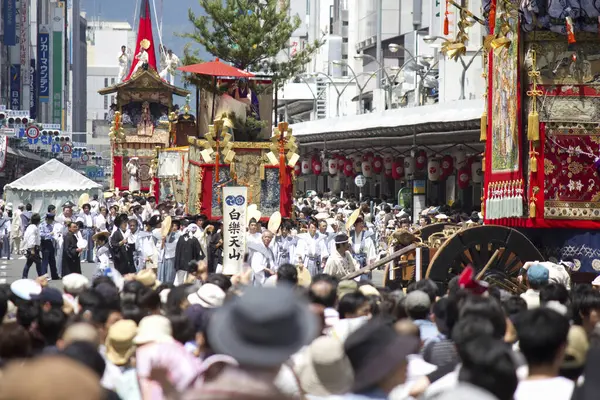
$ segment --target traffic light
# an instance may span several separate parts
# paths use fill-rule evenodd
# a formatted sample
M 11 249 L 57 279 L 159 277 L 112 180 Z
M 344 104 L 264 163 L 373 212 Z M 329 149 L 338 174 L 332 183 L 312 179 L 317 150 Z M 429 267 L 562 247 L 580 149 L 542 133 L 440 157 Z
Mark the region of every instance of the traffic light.
M 30 118 L 29 111 L 25 110 L 18 111 L 12 110 L 7 110 L 2 112 L 0 116 L 0 120 L 4 120 L 6 124 L 10 127 L 19 126 L 26 126 L 34 121 Z M 4 116 L 4 118 L 1 117 Z

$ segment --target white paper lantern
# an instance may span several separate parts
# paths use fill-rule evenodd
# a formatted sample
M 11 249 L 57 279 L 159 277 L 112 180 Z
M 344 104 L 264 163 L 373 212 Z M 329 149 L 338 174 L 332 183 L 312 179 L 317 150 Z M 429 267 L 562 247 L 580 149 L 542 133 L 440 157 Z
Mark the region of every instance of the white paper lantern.
M 393 167 L 392 166 L 394 161 L 394 157 L 390 154 L 384 154 L 383 159 L 384 168 L 387 172 L 387 170 L 391 171 Z
M 327 164 L 328 168 L 327 169 L 329 174 L 333 176 L 334 174 L 335 176 L 338 172 L 338 160 L 334 158 L 331 158 L 327 160 Z
M 437 182 L 439 180 L 440 176 L 441 168 L 440 161 L 436 159 L 432 159 L 428 161 L 428 177 L 429 181 L 433 182 Z
M 301 163 L 301 171 L 302 175 L 306 175 L 310 173 L 311 169 L 311 167 L 310 160 L 306 159 L 303 159 Z
M 413 176 L 415 172 L 416 162 L 414 157 L 405 157 L 404 160 L 404 169 L 405 177 L 411 177 Z
M 472 181 L 475 183 L 481 183 L 483 180 L 482 162 L 480 161 L 474 161 L 471 165 Z
M 462 149 L 458 149 L 458 150 L 454 152 L 455 166 L 456 169 L 458 170 L 465 165 L 466 161 L 466 152 Z
M 373 173 L 372 165 L 370 161 L 362 161 L 361 166 L 361 170 L 363 175 L 368 178 L 371 177 L 372 177 Z
M 353 161 L 354 170 L 356 174 L 361 174 L 362 172 L 362 166 L 361 168 L 362 162 L 362 157 L 358 155 L 353 155 L 351 158 Z

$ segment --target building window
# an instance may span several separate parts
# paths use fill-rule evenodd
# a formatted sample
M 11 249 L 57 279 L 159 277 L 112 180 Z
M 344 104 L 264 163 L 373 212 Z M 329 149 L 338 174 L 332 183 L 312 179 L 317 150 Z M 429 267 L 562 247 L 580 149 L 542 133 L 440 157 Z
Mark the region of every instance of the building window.
M 348 26 L 349 24 L 349 22 L 347 21 L 342 21 L 342 26 Z
M 111 85 L 114 85 L 116 80 L 114 79 L 116 78 L 111 78 Z
M 348 43 L 348 38 L 347 37 L 343 37 L 342 40 L 343 43 Z
M 349 59 L 348 58 L 348 56 L 349 55 L 346 54 L 342 55 L 342 59 L 345 60 Z
M 104 120 L 108 120 L 108 113 L 104 113 Z
M 115 96 L 111 96 L 110 101 L 111 106 L 113 104 L 115 104 Z
M 108 96 L 104 96 L 104 109 L 107 110 L 108 108 Z
M 104 86 L 107 87 L 108 87 L 109 83 L 108 84 L 109 80 L 108 78 L 104 78 Z

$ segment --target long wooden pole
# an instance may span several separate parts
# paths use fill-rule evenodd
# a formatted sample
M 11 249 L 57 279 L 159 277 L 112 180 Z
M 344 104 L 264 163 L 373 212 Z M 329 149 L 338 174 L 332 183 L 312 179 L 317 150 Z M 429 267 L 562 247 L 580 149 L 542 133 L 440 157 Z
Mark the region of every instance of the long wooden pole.
M 361 275 L 367 273 L 396 259 L 405 254 L 410 252 L 414 250 L 418 247 L 415 243 L 397 251 L 392 254 L 377 261 L 371 265 L 363 268 L 359 270 L 347 275 L 342 279 L 345 280 L 352 279 Z
M 492 255 L 492 256 L 481 271 L 480 271 L 476 277 L 476 280 L 481 280 L 481 279 L 485 273 L 491 266 L 495 261 L 499 254 L 501 249 L 497 249 Z

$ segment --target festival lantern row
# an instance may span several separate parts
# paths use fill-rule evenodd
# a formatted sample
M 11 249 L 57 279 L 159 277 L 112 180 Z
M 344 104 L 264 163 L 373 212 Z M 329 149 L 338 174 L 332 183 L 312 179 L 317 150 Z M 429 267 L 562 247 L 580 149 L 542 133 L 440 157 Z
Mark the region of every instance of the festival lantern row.
M 481 183 L 483 179 L 482 161 L 474 157 L 467 157 L 464 152 L 458 152 L 453 155 L 446 155 L 440 158 L 428 159 L 425 150 L 418 150 L 414 157 L 394 157 L 390 155 L 379 156 L 369 152 L 362 156 L 356 155 L 348 157 L 341 155 L 334 155 L 323 160 L 316 154 L 309 159 L 305 158 L 294 167 L 296 176 L 312 174 L 316 175 L 327 174 L 331 176 L 338 176 L 353 177 L 357 174 L 361 174 L 368 178 L 382 174 L 386 177 L 396 180 L 411 179 L 416 172 L 427 172 L 428 180 L 433 182 L 442 181 L 457 172 L 459 188 L 466 188 L 470 182 Z

